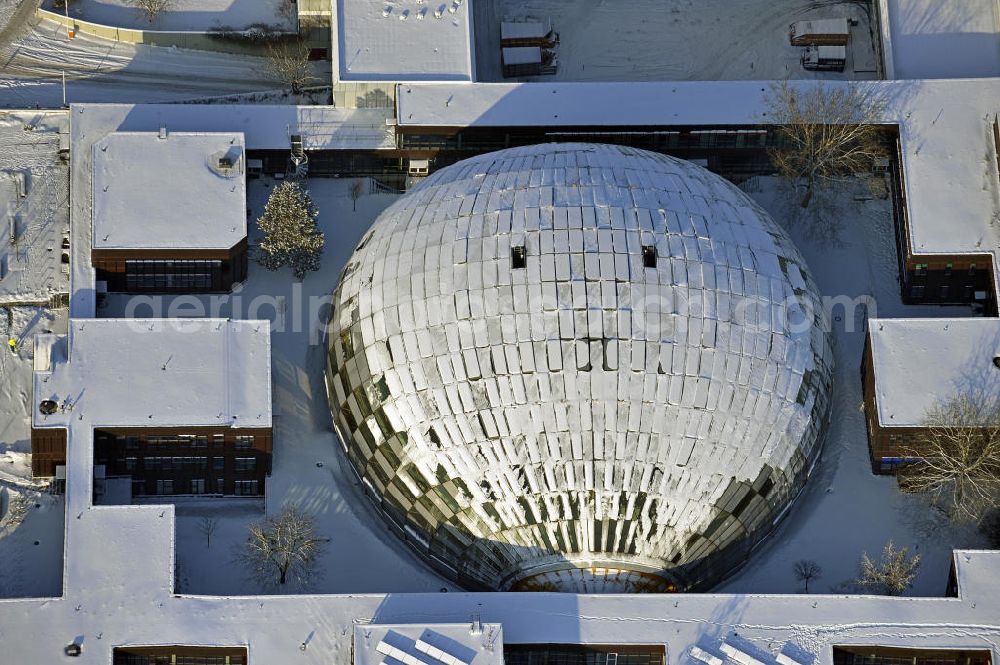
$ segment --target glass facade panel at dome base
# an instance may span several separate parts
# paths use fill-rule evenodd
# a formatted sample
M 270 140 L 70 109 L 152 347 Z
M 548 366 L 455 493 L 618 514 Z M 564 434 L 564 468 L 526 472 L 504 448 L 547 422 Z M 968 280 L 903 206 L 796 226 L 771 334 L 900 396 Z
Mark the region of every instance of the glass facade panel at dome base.
M 828 409 L 832 356 L 819 298 L 804 262 L 785 232 L 735 186 L 689 162 L 628 147 L 587 144 L 545 144 L 477 156 L 435 172 L 382 213 L 349 259 L 336 292 L 328 339 L 327 385 L 334 422 L 349 461 L 391 527 L 437 569 L 467 588 L 603 591 L 679 591 L 710 588 L 743 561 L 801 489 L 820 448 L 820 433 Z

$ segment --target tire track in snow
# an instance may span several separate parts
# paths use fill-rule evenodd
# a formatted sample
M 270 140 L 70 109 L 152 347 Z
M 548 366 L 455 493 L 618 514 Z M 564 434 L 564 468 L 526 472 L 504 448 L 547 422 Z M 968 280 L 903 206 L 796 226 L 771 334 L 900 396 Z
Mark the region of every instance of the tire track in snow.
M 75 85 L 67 86 L 69 101 L 95 100 L 125 102 L 146 102 L 179 100 L 228 94 L 269 90 L 280 87 L 261 73 L 265 70 L 263 58 L 241 55 L 139 45 L 120 44 L 84 37 L 69 40 L 61 26 L 48 20 L 35 23 L 16 40 L 0 46 L 0 104 L 24 104 L 25 99 L 43 99 L 42 87 L 48 102 L 53 97 L 51 87 L 58 84 L 64 72 Z

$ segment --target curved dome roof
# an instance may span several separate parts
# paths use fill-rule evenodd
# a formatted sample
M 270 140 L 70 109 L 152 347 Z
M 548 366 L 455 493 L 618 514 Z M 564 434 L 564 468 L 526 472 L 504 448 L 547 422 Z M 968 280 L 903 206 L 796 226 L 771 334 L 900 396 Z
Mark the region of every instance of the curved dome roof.
M 392 526 L 438 569 L 469 588 L 611 591 L 694 589 L 713 585 L 747 556 L 802 486 L 819 448 L 818 434 L 827 410 L 832 357 L 814 284 L 789 237 L 739 189 L 697 165 L 660 154 L 611 145 L 549 144 L 504 150 L 471 158 L 436 172 L 383 212 L 350 258 L 337 289 L 329 339 L 328 387 L 334 420 L 347 456 Z

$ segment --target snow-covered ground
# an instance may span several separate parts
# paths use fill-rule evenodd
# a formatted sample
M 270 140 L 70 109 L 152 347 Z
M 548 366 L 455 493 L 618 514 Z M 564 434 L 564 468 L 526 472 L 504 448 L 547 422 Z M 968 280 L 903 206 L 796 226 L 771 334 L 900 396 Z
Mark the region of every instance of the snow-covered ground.
M 435 590 L 452 587 L 423 566 L 382 524 L 360 492 L 332 433 L 323 385 L 323 348 L 310 345 L 310 330 L 295 306 L 294 284 L 289 272 L 269 273 L 253 264 L 234 315 L 272 319 L 275 436 L 274 472 L 267 485 L 267 511 L 292 501 L 317 514 L 320 533 L 331 538 L 322 566 L 326 573 L 314 590 L 325 593 Z M 859 370 L 863 341 L 862 321 L 834 311 L 836 365 L 834 414 L 822 462 L 787 520 L 741 572 L 721 588 L 729 592 L 795 593 L 801 589 L 790 568 L 797 559 L 814 558 L 826 572 L 813 591 L 828 592 L 854 576 L 861 551 L 877 552 L 890 537 L 925 557 L 913 594 L 940 595 L 946 582 L 951 548 L 980 545 L 977 534 L 952 530 L 938 523 L 920 498 L 900 496 L 892 478 L 871 475 L 862 413 Z M 835 195 L 820 193 L 804 213 L 791 193 L 774 178 L 754 178 L 743 187 L 790 230 L 806 256 L 824 295 L 874 296 L 878 316 L 968 316 L 967 308 L 903 307 L 899 299 L 893 231 L 889 202 L 870 195 L 867 185 L 852 186 Z M 232 551 L 245 536 L 247 525 L 262 515 L 252 504 L 224 501 L 213 513 L 220 521 L 209 548 L 197 525 L 212 503 L 181 501 L 177 507 L 177 553 L 179 590 L 192 594 L 233 594 L 259 591 L 232 562 Z M 378 213 L 396 198 L 390 194 L 365 195 L 354 212 L 349 194 L 351 179 L 311 179 L 308 185 L 319 207 L 327 244 L 322 271 L 310 275 L 302 285 L 301 302 L 330 293 L 351 250 Z M 158 313 L 138 304 L 141 300 L 114 296 L 101 316 L 168 314 L 169 298 Z M 269 180 L 251 182 L 249 197 L 256 216 L 267 196 Z M 276 296 L 284 300 L 266 302 L 255 312 L 251 306 L 258 295 Z M 234 314 L 227 304 L 220 315 Z
M 0 516 L 15 496 L 22 495 L 30 501 L 28 515 L 20 525 L 8 525 L 0 517 L 0 597 L 57 595 L 61 589 L 63 538 L 63 499 L 42 493 L 48 484 L 31 478 L 30 397 L 32 390 L 32 335 L 46 331 L 66 332 L 67 309 L 53 310 L 28 303 L 47 303 L 54 293 L 68 293 L 68 276 L 61 261 L 63 236 L 68 232 L 68 166 L 59 159 L 60 134 L 68 131 L 68 115 L 63 112 L 0 113 L 0 313 L 0 337 L 4 348 L 0 352 Z M 16 228 L 16 243 L 10 243 L 10 221 Z M 7 343 L 12 338 L 16 345 L 12 353 Z
M 68 276 L 62 269 L 62 239 L 68 232 L 68 166 L 59 159 L 60 133 L 68 132 L 68 116 L 64 112 L 41 113 L 0 113 L 0 285 L 0 334 L 4 347 L 0 355 L 0 484 L 38 486 L 30 477 L 30 425 L 28 405 L 32 376 L 32 334 L 46 330 L 65 331 L 67 310 L 50 310 L 36 304 L 47 304 L 54 293 L 68 293 Z M 16 340 L 16 354 L 7 349 L 10 338 Z M 16 241 L 12 244 L 10 238 L 11 221 L 16 229 Z
M 68 265 L 62 265 L 62 245 L 69 232 L 68 205 L 69 185 L 68 164 L 59 158 L 60 135 L 68 135 L 68 113 L 0 113 L 0 250 L 0 302 L 29 301 L 46 302 L 53 293 L 69 293 Z
M 18 496 L 27 500 L 28 511 L 24 519 L 16 528 L 8 528 L 6 519 L 0 519 L 0 598 L 39 597 L 51 597 L 60 595 L 62 587 L 62 573 L 64 530 L 64 501 L 62 496 L 24 488 L 0 488 L 0 498 L 5 507 Z
M 452 587 L 422 565 L 393 534 L 387 532 L 361 492 L 343 458 L 331 424 L 323 380 L 325 352 L 307 318 L 310 298 L 330 296 L 351 251 L 378 214 L 398 197 L 387 194 L 367 194 L 358 199 L 356 212 L 350 195 L 351 179 L 309 179 L 308 187 L 320 212 L 319 222 L 327 237 L 322 269 L 309 275 L 299 289 L 288 269 L 273 274 L 252 263 L 248 282 L 221 309 L 220 316 L 272 319 L 272 356 L 274 439 L 273 473 L 266 486 L 267 512 L 274 512 L 290 501 L 316 515 L 318 532 L 331 539 L 320 567 L 327 572 L 311 590 L 322 593 L 395 592 L 435 591 Z M 207 503 L 181 501 L 177 506 L 177 552 L 179 592 L 202 594 L 248 594 L 262 591 L 232 561 L 233 548 L 245 539 L 247 524 L 262 517 L 264 512 L 245 502 L 225 500 L 213 512 L 220 522 L 209 549 L 197 527 Z M 112 296 L 100 316 L 151 315 L 148 308 L 127 309 L 140 300 Z M 249 182 L 248 202 L 256 218 L 260 214 L 273 182 L 270 178 Z M 168 315 L 168 305 L 154 315 Z M 164 303 L 180 301 L 169 297 Z
M 30 508 L 27 517 L 19 526 L 6 527 L 0 519 L 0 597 L 57 596 L 61 589 L 64 528 L 63 497 L 46 494 L 47 483 L 31 478 L 30 409 L 29 401 L 32 390 L 32 338 L 34 334 L 47 331 L 65 332 L 67 327 L 67 309 L 52 311 L 40 307 L 0 306 L 0 336 L 6 348 L 8 339 L 12 337 L 18 341 L 17 353 L 12 353 L 6 349 L 0 350 L 0 494 L 7 493 L 7 500 L 0 498 L 4 511 L 13 497 L 22 495 L 29 499 Z
M 537 80 L 582 81 L 620 80 L 629 81 L 657 80 L 828 79 L 877 79 L 875 53 L 869 29 L 871 21 L 865 6 L 855 2 L 831 0 L 637 0 L 616 3 L 606 0 L 501 0 L 500 16 L 513 19 L 534 18 L 551 23 L 561 40 L 556 50 L 559 63 L 558 74 Z M 831 17 L 855 17 L 860 24 L 852 27 L 845 73 L 805 71 L 799 63 L 802 48 L 789 45 L 788 26 L 798 20 Z
M 267 24 L 279 30 L 294 31 L 296 24 L 296 6 L 293 0 L 171 0 L 167 7 L 151 22 L 133 0 L 72 0 L 69 15 L 78 19 L 109 26 L 149 30 L 180 31 L 207 31 L 224 26 L 231 29 L 241 30 L 255 24 Z M 54 0 L 44 0 L 41 6 L 51 11 L 62 12 L 61 8 L 56 9 Z
M 31 479 L 30 444 L 30 413 L 29 402 L 32 391 L 32 381 L 33 335 L 47 331 L 66 332 L 68 309 L 50 310 L 42 307 L 9 305 L 0 305 L 0 335 L 4 348 L 0 353 L 0 447 L 0 486 L 44 487 L 45 483 Z M 16 352 L 10 352 L 7 341 L 12 338 L 17 342 Z
M 1000 76 L 1000 4 L 993 0 L 885 0 L 888 4 L 895 79 L 936 78 L 967 78 Z
M 242 55 L 110 42 L 81 35 L 69 41 L 64 28 L 51 21 L 35 21 L 10 42 L 0 44 L 0 107 L 16 108 L 57 107 L 62 105 L 62 73 L 66 73 L 66 97 L 68 103 L 89 102 L 123 102 L 144 103 L 177 101 L 229 94 L 270 90 L 283 87 L 265 74 L 264 59 Z M 317 82 L 329 81 L 329 63 L 317 61 L 313 66 Z

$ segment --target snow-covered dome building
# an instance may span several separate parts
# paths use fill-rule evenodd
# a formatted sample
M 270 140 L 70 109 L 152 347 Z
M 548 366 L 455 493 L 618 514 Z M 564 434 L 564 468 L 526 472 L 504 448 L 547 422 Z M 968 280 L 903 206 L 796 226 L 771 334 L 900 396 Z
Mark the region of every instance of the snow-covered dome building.
M 567 590 L 584 592 L 692 590 L 710 587 L 743 561 L 802 488 L 820 447 L 820 431 L 828 409 L 832 356 L 817 292 L 800 255 L 780 226 L 736 187 L 695 164 L 646 151 L 611 145 L 545 144 L 480 155 L 441 169 L 385 210 L 357 247 L 343 272 L 330 325 L 327 384 L 334 421 L 347 457 L 391 526 L 438 569 L 468 588 Z

